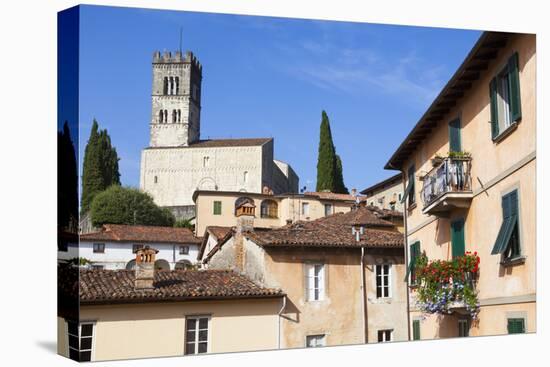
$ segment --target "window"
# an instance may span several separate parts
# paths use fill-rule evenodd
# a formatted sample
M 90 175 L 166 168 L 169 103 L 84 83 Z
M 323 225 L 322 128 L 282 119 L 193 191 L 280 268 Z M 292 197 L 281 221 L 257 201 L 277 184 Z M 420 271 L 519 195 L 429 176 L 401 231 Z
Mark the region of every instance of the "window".
M 331 204 L 324 204 L 324 215 L 327 216 L 332 215 L 333 213 L 333 205 Z
M 178 109 L 177 112 L 177 122 L 181 122 L 181 109 Z
M 319 301 L 324 299 L 324 277 L 324 265 L 319 263 L 315 264 L 311 263 L 305 265 L 306 275 L 306 297 L 307 301 Z
M 104 269 L 104 265 L 100 265 L 92 264 L 92 269 L 97 270 L 102 270 Z
M 168 121 L 168 111 L 166 110 L 162 111 L 164 112 L 164 118 L 163 120 L 166 124 Z
M 386 298 L 391 297 L 391 275 L 390 277 L 391 269 L 391 265 L 387 264 L 382 265 L 376 265 L 376 286 L 377 298 Z
M 518 61 L 518 54 L 514 53 L 509 59 L 506 66 L 490 81 L 490 105 L 492 138 L 495 139 L 502 133 L 519 120 L 521 119 L 521 108 Z
M 181 255 L 185 255 L 189 254 L 189 246 L 179 246 L 179 254 Z
M 309 203 L 307 202 L 303 202 L 301 206 L 302 211 L 302 215 L 309 215 Z
M 323 334 L 319 335 L 310 335 L 306 336 L 306 347 L 321 347 L 326 345 L 325 342 L 325 336 L 326 335 Z
M 179 93 L 179 77 L 175 77 L 175 94 L 178 95 Z
M 92 361 L 92 356 L 94 332 L 94 323 L 88 322 L 79 323 L 74 321 L 67 321 L 68 335 L 69 358 L 79 362 Z
M 410 279 L 410 284 L 412 285 L 416 284 L 415 265 L 416 259 L 420 254 L 420 242 L 418 241 L 410 245 L 409 254 L 410 260 L 405 279 Z
M 401 193 L 399 193 L 398 196 L 398 200 L 401 201 L 402 199 L 403 194 Z
M 378 342 L 388 342 L 392 341 L 392 338 L 393 330 L 378 330 Z
M 244 171 L 243 176 L 243 182 L 246 183 L 247 183 L 248 179 L 248 172 L 246 171 Z
M 413 320 L 413 340 L 419 340 L 421 339 L 420 332 L 420 320 Z
M 58 238 L 57 242 L 58 244 L 58 251 L 63 252 L 67 252 L 68 250 L 68 241 L 65 239 Z
M 415 203 L 415 166 L 413 165 L 409 167 L 408 172 L 408 183 L 405 190 L 403 197 L 400 202 L 403 203 L 407 198 L 409 207 Z
M 221 215 L 222 207 L 222 202 L 220 201 L 214 201 L 213 204 L 213 214 L 216 215 Z
M 93 253 L 104 253 L 105 251 L 105 244 L 103 243 L 94 243 L 93 246 Z
M 509 318 L 507 321 L 507 326 L 508 334 L 512 334 L 525 333 L 525 322 L 524 318 Z
M 469 335 L 470 324 L 468 319 L 459 319 L 458 321 L 458 325 L 459 337 L 468 337 Z
M 394 211 L 395 209 L 395 203 L 392 203 L 390 206 L 390 210 Z
M 176 123 L 177 121 L 177 111 L 174 109 L 172 112 L 172 123 Z
M 464 224 L 464 220 L 462 218 L 451 222 L 451 238 L 452 256 L 453 258 L 463 256 L 465 252 L 465 245 Z
M 132 247 L 132 253 L 136 254 L 138 250 L 144 247 L 144 245 L 140 244 L 133 244 Z
M 162 123 L 164 122 L 163 117 L 164 115 L 163 110 L 160 110 L 159 113 L 159 122 Z
M 168 94 L 168 78 L 166 77 L 164 77 L 163 86 L 163 94 L 166 95 Z
M 186 321 L 185 354 L 198 354 L 207 353 L 208 349 L 208 336 L 209 316 L 191 316 L 186 318 Z
M 204 156 L 203 159 L 203 167 L 208 167 L 209 165 L 209 156 Z
M 154 176 L 154 182 L 155 184 L 158 183 L 158 176 Z
M 262 201 L 260 209 L 261 209 L 261 217 L 264 218 L 277 218 L 278 216 L 278 203 L 273 200 L 272 200 L 267 199 Z
M 448 127 L 449 131 L 449 151 L 454 152 L 458 152 L 462 150 L 461 147 L 461 124 L 460 119 L 457 118 L 449 123 Z
M 491 254 L 502 254 L 505 260 L 510 260 L 521 256 L 518 214 L 519 216 L 518 205 L 518 191 L 515 190 L 502 197 L 503 222 L 502 223 L 495 243 Z

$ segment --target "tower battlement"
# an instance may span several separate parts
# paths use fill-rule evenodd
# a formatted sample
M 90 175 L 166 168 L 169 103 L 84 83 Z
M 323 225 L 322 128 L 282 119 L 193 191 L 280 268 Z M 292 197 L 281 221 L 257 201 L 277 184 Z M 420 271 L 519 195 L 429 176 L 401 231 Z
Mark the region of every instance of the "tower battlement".
M 184 63 L 189 63 L 201 73 L 202 73 L 202 66 L 197 57 L 190 51 L 186 51 L 184 56 L 181 51 L 177 51 L 174 53 L 165 50 L 163 54 L 159 51 L 155 51 L 153 55 L 153 63 L 156 64 Z

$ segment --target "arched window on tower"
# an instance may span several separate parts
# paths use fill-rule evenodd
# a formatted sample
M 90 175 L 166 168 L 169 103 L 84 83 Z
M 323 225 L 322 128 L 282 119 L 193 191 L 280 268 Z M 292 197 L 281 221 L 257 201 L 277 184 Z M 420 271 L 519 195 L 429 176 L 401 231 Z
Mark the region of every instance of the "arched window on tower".
M 179 93 L 179 77 L 175 77 L 175 94 L 178 95 Z
M 180 122 L 181 122 L 181 111 L 179 108 L 177 111 L 177 121 Z
M 168 78 L 166 77 L 164 77 L 163 90 L 163 94 L 166 95 L 168 94 Z
M 163 123 L 163 112 L 161 109 L 159 112 L 159 122 L 162 123 Z
M 278 205 L 276 201 L 268 199 L 262 201 L 261 206 L 261 217 L 264 218 L 277 218 L 278 216 Z
M 172 112 L 172 123 L 176 123 L 177 121 L 177 113 L 175 109 Z
M 164 121 L 165 123 L 168 122 L 168 111 L 166 110 L 164 110 Z
M 246 183 L 247 183 L 248 179 L 248 171 L 244 171 L 243 176 L 243 182 Z
M 170 95 L 174 95 L 175 87 L 174 77 L 170 77 Z

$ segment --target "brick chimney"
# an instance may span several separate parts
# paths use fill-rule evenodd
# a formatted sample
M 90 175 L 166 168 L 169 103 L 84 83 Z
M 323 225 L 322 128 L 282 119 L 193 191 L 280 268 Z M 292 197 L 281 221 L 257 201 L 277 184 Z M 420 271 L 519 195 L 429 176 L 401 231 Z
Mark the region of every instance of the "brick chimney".
M 150 290 L 154 289 L 154 267 L 156 254 L 159 252 L 155 249 L 148 246 L 138 249 L 136 253 L 135 281 L 135 290 Z
M 238 271 L 243 272 L 244 270 L 245 259 L 244 244 L 244 233 L 246 232 L 253 231 L 254 227 L 255 209 L 255 205 L 250 202 L 244 202 L 236 208 L 237 223 L 234 237 L 235 253 L 236 266 Z

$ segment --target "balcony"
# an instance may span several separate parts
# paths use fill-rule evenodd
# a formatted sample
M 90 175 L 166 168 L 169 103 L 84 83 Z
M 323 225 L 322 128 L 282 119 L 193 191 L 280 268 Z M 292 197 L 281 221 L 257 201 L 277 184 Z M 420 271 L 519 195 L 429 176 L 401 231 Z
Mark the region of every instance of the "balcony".
M 440 216 L 445 216 L 451 210 L 455 208 L 465 208 L 469 207 L 473 195 L 471 177 L 471 157 L 466 156 L 460 157 L 450 157 L 442 158 L 434 162 L 434 166 L 426 175 L 421 178 L 423 185 L 421 192 L 421 198 L 423 202 L 423 214 L 430 214 Z

